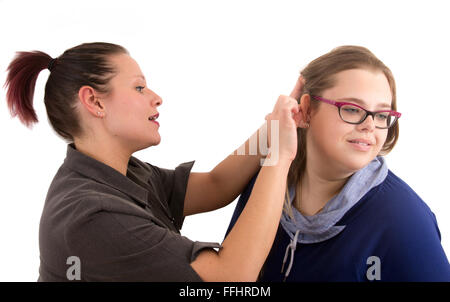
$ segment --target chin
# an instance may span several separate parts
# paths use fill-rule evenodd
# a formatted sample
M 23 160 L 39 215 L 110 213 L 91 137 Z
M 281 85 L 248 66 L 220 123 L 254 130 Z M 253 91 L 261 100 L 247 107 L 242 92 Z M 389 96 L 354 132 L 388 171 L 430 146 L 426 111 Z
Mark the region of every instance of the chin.
M 161 139 L 158 140 L 153 142 L 151 146 L 156 146 L 160 144 L 161 140 Z
M 149 147 L 151 146 L 155 146 L 160 144 L 161 140 L 161 136 L 159 134 L 154 137 L 152 137 L 149 143 Z
M 160 143 L 161 139 L 158 135 L 157 137 L 153 137 L 149 138 L 148 137 L 144 139 L 141 138 L 141 139 L 137 145 L 137 150 L 143 150 L 148 148 L 154 146 L 158 145 Z
M 350 172 L 355 172 L 363 168 L 369 164 L 376 156 L 377 155 L 367 154 L 355 154 L 349 153 L 345 155 L 345 156 L 342 160 L 342 165 Z

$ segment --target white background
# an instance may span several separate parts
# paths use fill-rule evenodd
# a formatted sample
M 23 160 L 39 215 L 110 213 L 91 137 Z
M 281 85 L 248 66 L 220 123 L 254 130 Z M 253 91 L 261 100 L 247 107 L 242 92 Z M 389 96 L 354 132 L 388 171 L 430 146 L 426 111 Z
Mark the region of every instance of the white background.
M 448 79 L 450 46 L 448 36 L 449 23 L 447 1 L 164 1 L 0 1 L 0 83 L 5 83 L 7 66 L 17 51 L 41 50 L 56 58 L 66 49 L 85 42 L 105 41 L 124 45 L 140 65 L 148 81 L 148 85 L 163 98 L 164 104 L 159 108 L 162 140 L 160 145 L 133 154 L 138 158 L 161 167 L 174 168 L 181 162 L 197 160 L 193 171 L 209 171 L 249 137 L 262 123 L 266 114 L 270 112 L 279 94 L 288 94 L 295 84 L 299 71 L 311 60 L 339 45 L 352 44 L 368 47 L 393 71 L 398 87 L 398 109 L 403 115 L 400 121 L 400 140 L 387 159 L 390 169 L 410 185 L 423 199 L 436 215 L 446 253 L 450 254 L 450 233 L 448 185 L 449 162 L 448 158 L 449 104 Z M 34 105 L 40 121 L 31 131 L 11 117 L 7 109 L 4 88 L 0 88 L 0 189 L 0 281 L 35 281 L 38 276 L 39 259 L 38 238 L 39 221 L 48 186 L 65 157 L 66 145 L 49 126 L 43 101 L 43 89 L 49 73 L 46 69 L 40 74 L 36 87 Z M 221 242 L 236 202 L 221 210 L 186 218 L 182 234 L 193 240 Z

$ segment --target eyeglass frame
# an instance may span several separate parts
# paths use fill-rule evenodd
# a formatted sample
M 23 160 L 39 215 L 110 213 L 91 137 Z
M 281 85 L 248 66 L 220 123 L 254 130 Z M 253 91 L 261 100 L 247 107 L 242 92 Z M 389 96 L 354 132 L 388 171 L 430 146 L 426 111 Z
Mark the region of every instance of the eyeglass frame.
M 388 112 L 390 115 L 395 117 L 395 119 L 390 126 L 386 127 L 384 127 L 374 126 L 378 129 L 388 129 L 392 127 L 397 121 L 401 116 L 401 114 L 402 113 L 391 110 L 384 110 L 372 112 L 372 111 L 367 110 L 360 106 L 356 104 L 347 102 L 339 102 L 332 100 L 326 99 L 322 97 L 318 96 L 311 95 L 312 98 L 318 101 L 321 101 L 335 106 L 338 107 L 339 116 L 340 116 L 343 121 L 350 124 L 354 124 L 356 125 L 361 124 L 366 120 L 369 115 L 372 116 L 372 119 L 375 120 L 375 114 L 383 112 Z M 342 115 L 341 114 L 341 107 L 345 105 L 351 105 L 359 108 L 365 111 L 365 116 L 358 122 L 349 122 L 343 119 Z

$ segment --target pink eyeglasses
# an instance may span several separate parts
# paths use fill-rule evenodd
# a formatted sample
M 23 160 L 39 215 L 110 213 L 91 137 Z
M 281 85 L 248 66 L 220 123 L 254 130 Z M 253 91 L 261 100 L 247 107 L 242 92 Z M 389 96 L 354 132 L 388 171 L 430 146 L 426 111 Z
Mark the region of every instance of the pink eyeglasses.
M 324 102 L 338 107 L 339 114 L 342 120 L 347 123 L 352 124 L 359 124 L 363 123 L 368 116 L 372 116 L 374 123 L 376 128 L 381 129 L 386 129 L 392 127 L 401 115 L 401 113 L 395 111 L 389 110 L 385 110 L 372 112 L 365 109 L 358 105 L 352 103 L 344 102 L 339 102 L 323 98 L 319 96 L 310 96 L 315 100 Z

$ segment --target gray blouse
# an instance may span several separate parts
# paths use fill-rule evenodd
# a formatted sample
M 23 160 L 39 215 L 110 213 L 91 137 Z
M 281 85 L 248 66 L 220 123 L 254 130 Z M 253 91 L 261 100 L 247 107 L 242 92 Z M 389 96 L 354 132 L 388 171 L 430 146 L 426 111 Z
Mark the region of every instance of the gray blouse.
M 190 172 L 194 162 L 183 163 L 173 170 L 163 169 L 141 161 L 132 156 L 129 161 L 126 176 L 112 168 L 76 150 L 75 144 L 68 144 L 66 158 L 56 174 L 48 191 L 40 223 L 39 235 L 40 255 L 39 281 L 66 281 L 70 280 L 89 281 L 203 281 L 190 265 L 203 248 L 220 248 L 221 244 L 192 241 L 179 234 L 184 218 L 183 214 L 185 193 Z M 78 278 L 69 278 L 74 258 L 78 260 Z

